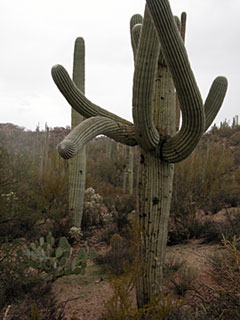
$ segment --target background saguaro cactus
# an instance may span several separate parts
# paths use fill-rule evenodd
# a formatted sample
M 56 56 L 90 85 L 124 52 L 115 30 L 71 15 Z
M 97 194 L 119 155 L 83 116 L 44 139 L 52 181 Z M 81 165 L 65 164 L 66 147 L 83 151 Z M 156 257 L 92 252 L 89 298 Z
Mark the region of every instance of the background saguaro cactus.
M 80 228 L 82 219 L 85 188 L 86 174 L 86 150 L 85 145 L 74 158 L 70 160 L 69 171 L 69 208 L 70 214 L 73 220 L 72 224 L 75 227 Z M 73 73 L 73 80 L 76 86 L 80 89 L 82 93 L 85 93 L 85 46 L 83 38 L 78 37 L 75 42 L 74 52 Z M 83 121 L 84 117 L 72 108 L 71 119 L 72 117 L 71 123 L 72 123 L 71 127 L 73 128 Z
M 138 209 L 139 221 L 142 232 L 139 254 L 144 263 L 144 271 L 137 284 L 137 300 L 139 308 L 147 303 L 152 295 L 157 295 L 161 291 L 163 267 L 167 237 L 167 230 L 172 190 L 174 163 L 179 162 L 187 157 L 195 148 L 204 132 L 211 124 L 223 102 L 227 87 L 227 80 L 223 77 L 219 77 L 214 80 L 204 105 L 192 71 L 181 34 L 185 28 L 185 15 L 182 21 L 182 27 L 178 27 L 175 19 L 172 14 L 168 0 L 147 0 L 144 16 L 143 20 L 140 15 L 133 15 L 130 24 L 135 67 L 133 86 L 133 124 L 97 106 L 88 100 L 74 84 L 63 67 L 58 65 L 53 67 L 52 72 L 53 78 L 59 89 L 75 110 L 81 113 L 84 117 L 88 118 L 75 128 L 58 147 L 59 152 L 63 158 L 71 158 L 79 151 L 86 142 L 99 134 L 104 134 L 115 140 L 131 146 L 138 145 L 140 150 L 139 204 Z M 176 93 L 182 114 L 182 125 L 180 131 L 176 132 Z

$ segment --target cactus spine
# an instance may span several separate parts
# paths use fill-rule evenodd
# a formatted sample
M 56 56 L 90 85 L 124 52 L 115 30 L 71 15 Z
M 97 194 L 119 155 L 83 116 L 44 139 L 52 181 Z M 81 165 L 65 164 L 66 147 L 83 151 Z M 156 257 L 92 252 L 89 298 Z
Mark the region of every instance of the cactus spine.
M 86 150 L 85 145 L 78 154 L 74 158 L 70 160 L 69 167 L 69 208 L 70 214 L 73 219 L 73 226 L 80 228 L 82 219 L 85 187 L 86 173 Z M 81 91 L 84 95 L 85 89 L 85 46 L 83 38 L 77 38 L 75 42 L 74 52 L 73 73 L 73 81 L 75 84 Z M 84 118 L 76 111 L 72 107 L 72 129 L 82 122 Z
M 131 20 L 131 29 L 135 66 L 133 86 L 133 116 L 134 124 L 112 114 L 90 102 L 73 84 L 65 69 L 61 66 L 55 66 L 52 70 L 52 76 L 59 89 L 72 106 L 83 115 L 88 118 L 75 128 L 58 147 L 59 153 L 66 159 L 75 155 L 85 143 L 98 134 L 104 134 L 119 142 L 132 146 L 138 145 L 140 150 L 139 204 L 138 203 L 139 220 L 142 230 L 142 240 L 140 244 L 140 257 L 145 262 L 143 273 L 137 284 L 137 298 L 138 306 L 141 307 L 148 302 L 151 296 L 159 294 L 162 284 L 162 270 L 164 261 L 167 238 L 167 230 L 172 190 L 174 164 L 188 157 L 197 145 L 202 135 L 212 122 L 222 104 L 227 88 L 227 80 L 223 77 L 218 77 L 213 83 L 204 105 L 191 68 L 183 40 L 171 11 L 169 0 L 147 0 L 143 22 L 136 14 Z M 176 134 L 176 103 L 175 88 L 177 93 L 182 116 L 182 127 Z

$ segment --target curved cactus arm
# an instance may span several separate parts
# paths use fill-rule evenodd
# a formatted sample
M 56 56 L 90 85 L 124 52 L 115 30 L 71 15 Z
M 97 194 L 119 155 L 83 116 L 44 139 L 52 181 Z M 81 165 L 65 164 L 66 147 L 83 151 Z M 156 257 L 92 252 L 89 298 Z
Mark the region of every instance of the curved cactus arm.
M 133 146 L 137 144 L 135 137 L 134 130 L 134 126 L 128 126 L 117 121 L 104 117 L 100 116 L 96 116 L 85 120 L 75 127 L 57 147 L 59 154 L 65 159 L 69 159 L 75 156 L 81 149 L 85 144 L 95 137 L 100 134 L 104 134 L 118 142 Z
M 181 17 L 180 33 L 183 40 L 184 42 L 185 40 L 186 30 L 186 26 L 187 16 L 186 12 L 182 12 Z
M 178 29 L 183 40 L 184 43 L 185 39 L 186 27 L 186 22 L 187 16 L 185 12 L 184 11 L 181 15 L 181 22 L 180 20 L 176 15 L 175 17 L 175 21 L 177 25 Z M 181 115 L 179 102 L 178 97 L 176 94 L 176 131 L 180 130 L 179 129 L 180 121 L 180 115 Z
M 152 98 L 154 90 L 157 66 L 159 55 L 160 46 L 155 29 L 148 11 L 147 5 L 145 11 L 143 24 L 138 49 L 135 66 L 133 86 L 133 116 L 137 140 L 140 146 L 146 151 L 154 150 L 159 142 L 159 134 L 153 122 L 152 105 Z
M 143 19 L 142 15 L 138 14 L 135 14 L 131 17 L 130 22 L 130 33 L 131 31 L 136 24 L 141 24 L 143 23 Z
M 134 55 L 134 60 L 136 60 L 136 56 L 139 42 L 141 33 L 142 25 L 143 24 L 136 24 L 132 29 L 131 33 L 132 37 L 132 43 Z
M 133 32 L 134 27 L 139 24 L 142 25 L 143 21 L 143 17 L 139 14 L 136 14 L 132 16 L 130 22 L 130 31 L 131 41 L 134 57 L 134 61 L 136 56 L 137 51 L 136 40 L 135 34 Z
M 73 74 L 72 78 L 77 87 L 84 93 L 85 93 L 85 43 L 83 38 L 82 37 L 78 37 L 75 41 L 74 50 L 73 69 Z
M 52 69 L 52 76 L 54 81 L 58 88 L 69 103 L 76 111 L 86 118 L 97 116 L 101 116 L 118 121 L 126 125 L 132 125 L 132 123 L 94 104 L 86 98 L 84 94 L 77 87 L 71 79 L 68 73 L 63 66 L 59 65 L 55 65 Z
M 205 113 L 205 131 L 207 130 L 212 123 L 222 105 L 224 98 L 225 97 L 228 85 L 227 79 L 224 77 L 217 77 L 214 81 L 211 87 L 207 97 L 204 105 Z
M 168 0 L 147 0 L 148 7 L 158 34 L 165 58 L 171 72 L 178 96 L 182 113 L 183 124 L 177 135 L 165 141 L 161 146 L 161 158 L 166 161 L 174 163 L 185 159 L 193 150 L 199 141 L 204 130 L 205 123 L 203 105 L 201 96 L 192 71 L 184 44 L 173 17 Z

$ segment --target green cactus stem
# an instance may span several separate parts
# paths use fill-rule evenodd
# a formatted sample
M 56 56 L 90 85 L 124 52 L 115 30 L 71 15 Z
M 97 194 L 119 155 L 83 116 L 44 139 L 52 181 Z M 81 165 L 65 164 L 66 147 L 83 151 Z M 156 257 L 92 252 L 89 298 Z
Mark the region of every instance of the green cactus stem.
M 117 141 L 130 146 L 138 145 L 139 156 L 138 197 L 137 208 L 142 235 L 141 242 L 139 246 L 140 259 L 144 262 L 143 274 L 137 281 L 137 302 L 139 307 L 143 307 L 153 295 L 157 295 L 161 292 L 166 243 L 173 182 L 174 164 L 188 157 L 197 145 L 202 135 L 211 124 L 223 102 L 227 88 L 227 80 L 223 77 L 219 77 L 214 80 L 204 105 L 192 70 L 184 43 L 186 24 L 186 13 L 182 14 L 181 23 L 172 15 L 169 0 L 147 0 L 143 21 L 140 15 L 134 15 L 130 24 L 130 29 L 135 68 L 133 83 L 133 118 L 134 124 L 111 113 L 89 101 L 80 90 L 76 87 L 63 67 L 58 65 L 52 69 L 52 76 L 59 89 L 73 108 L 87 118 L 70 133 L 58 147 L 60 153 L 65 159 L 74 156 L 83 146 L 90 139 L 100 134 L 104 134 Z M 176 134 L 176 94 L 177 94 L 182 115 L 182 127 Z
M 75 110 L 81 114 L 86 118 L 97 116 L 101 116 L 118 121 L 126 125 L 133 126 L 131 122 L 119 117 L 112 113 L 96 105 L 87 99 L 82 91 L 78 89 L 74 82 L 71 79 L 69 75 L 65 69 L 60 65 L 55 65 L 52 69 L 52 76 L 54 81 L 58 88 L 69 103 Z
M 122 123 L 113 120 L 105 117 L 99 116 L 95 116 L 97 117 L 92 117 L 82 122 L 71 131 L 69 135 L 58 145 L 58 150 L 61 156 L 65 159 L 69 159 L 76 155 L 82 148 L 86 143 L 95 137 L 100 134 L 104 134 L 118 142 L 120 142 L 129 145 L 135 145 L 136 143 L 134 131 L 134 126 L 127 126 Z
M 82 217 L 83 213 L 84 195 L 85 190 L 86 170 L 86 149 L 84 145 L 78 154 L 74 158 L 70 160 L 69 167 L 69 211 L 72 218 L 72 226 L 80 228 L 81 226 Z M 84 93 L 85 91 L 85 48 L 84 39 L 80 37 L 76 39 L 74 48 L 73 71 L 73 81 L 78 88 Z M 72 108 L 72 112 L 71 116 L 72 120 L 72 129 L 76 127 L 80 123 L 84 120 L 84 117 Z
M 131 41 L 132 47 L 133 49 L 134 61 L 136 56 L 138 44 L 140 36 L 142 23 L 143 23 L 143 18 L 140 14 L 137 14 L 133 15 L 130 21 Z
M 147 0 L 148 7 L 156 28 L 161 46 L 175 85 L 179 100 L 182 113 L 182 127 L 177 135 L 169 139 L 164 143 L 161 151 L 163 160 L 174 163 L 185 159 L 195 148 L 205 130 L 205 120 L 202 99 L 191 68 L 183 41 L 176 27 L 168 0 L 163 0 L 159 1 L 153 0 Z M 223 96 L 225 95 L 226 87 L 223 87 Z M 217 92 L 216 95 L 221 94 L 221 92 Z

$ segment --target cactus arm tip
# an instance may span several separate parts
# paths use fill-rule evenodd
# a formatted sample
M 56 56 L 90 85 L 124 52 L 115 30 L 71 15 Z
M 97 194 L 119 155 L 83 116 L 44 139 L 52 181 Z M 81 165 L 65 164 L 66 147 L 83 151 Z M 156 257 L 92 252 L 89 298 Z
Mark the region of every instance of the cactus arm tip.
M 138 42 L 139 38 L 141 29 L 140 26 L 141 26 L 143 22 L 143 18 L 140 14 L 136 14 L 134 15 L 133 15 L 130 21 L 130 30 L 131 42 L 135 61 L 136 57 Z M 138 25 L 139 26 L 135 28 L 136 25 Z
M 64 139 L 64 141 L 58 144 L 57 148 L 58 152 L 62 158 L 67 160 L 68 159 L 72 158 L 73 156 L 76 152 L 76 148 L 74 144 L 70 140 Z
M 104 134 L 116 141 L 123 143 L 127 145 L 133 146 L 137 144 L 135 137 L 134 126 L 127 126 L 120 123 L 114 120 L 101 116 L 97 116 L 86 119 L 76 126 L 74 128 L 57 147 L 59 153 L 61 157 L 65 159 L 69 159 L 75 156 L 82 148 L 86 143 L 100 134 Z
M 227 91 L 228 86 L 228 82 L 226 78 L 227 77 L 219 76 L 214 80 L 207 96 L 206 100 L 204 104 L 205 116 L 205 131 L 208 129 L 214 120 L 222 105 Z
M 136 60 L 137 51 L 140 37 L 142 26 L 142 24 L 135 24 L 133 28 L 132 29 L 131 35 L 132 37 L 132 44 L 134 56 L 134 60 Z

